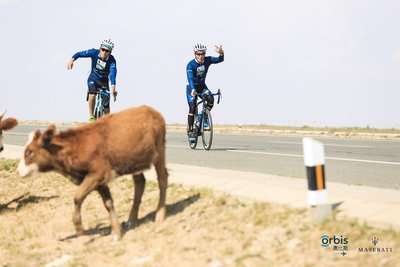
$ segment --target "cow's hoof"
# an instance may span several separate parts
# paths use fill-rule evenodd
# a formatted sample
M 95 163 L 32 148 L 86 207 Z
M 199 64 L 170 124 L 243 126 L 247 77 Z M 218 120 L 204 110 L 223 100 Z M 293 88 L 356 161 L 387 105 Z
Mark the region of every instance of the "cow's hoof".
M 135 227 L 137 223 L 136 221 L 130 221 L 128 220 L 124 225 L 124 230 L 128 231 L 129 230 Z
M 84 233 L 83 227 L 81 226 L 76 226 L 76 235 L 78 236 L 82 236 Z
M 159 209 L 161 210 L 157 211 L 155 221 L 158 223 L 163 222 L 165 220 L 166 214 L 166 210 L 164 209 Z
M 115 242 L 119 241 L 121 238 L 121 234 L 119 233 L 113 233 L 112 236 L 112 241 Z

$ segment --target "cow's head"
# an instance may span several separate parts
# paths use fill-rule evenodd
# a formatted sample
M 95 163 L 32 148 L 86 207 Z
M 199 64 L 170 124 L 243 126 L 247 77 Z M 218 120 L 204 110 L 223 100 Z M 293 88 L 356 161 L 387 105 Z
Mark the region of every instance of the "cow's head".
M 54 164 L 55 158 L 60 147 L 52 142 L 56 130 L 54 125 L 50 125 L 42 134 L 38 129 L 30 134 L 24 153 L 19 163 L 18 170 L 19 174 L 24 177 L 29 175 L 35 172 L 45 172 L 54 169 Z
M 2 131 L 5 130 L 9 130 L 17 126 L 17 120 L 13 118 L 8 118 L 4 120 L 1 119 L 4 117 L 5 111 L 4 113 L 0 115 L 0 153 L 3 149 L 3 143 L 2 139 L 3 139 L 2 135 Z

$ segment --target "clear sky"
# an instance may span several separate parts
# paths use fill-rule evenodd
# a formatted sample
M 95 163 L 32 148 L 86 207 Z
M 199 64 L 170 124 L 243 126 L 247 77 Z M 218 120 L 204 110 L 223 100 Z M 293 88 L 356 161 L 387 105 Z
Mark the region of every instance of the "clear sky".
M 186 123 L 188 110 L 185 96 L 186 76 L 186 65 L 193 57 L 192 48 L 198 41 L 208 46 L 208 55 L 216 55 L 213 45 L 222 44 L 225 51 L 225 62 L 210 67 L 206 83 L 211 90 L 222 89 L 223 100 L 213 111 L 215 123 L 268 124 L 272 125 L 349 126 L 392 128 L 400 128 L 400 1 L 396 0 L 258 0 L 205 0 L 197 1 L 179 0 L 105 1 L 101 0 L 69 1 L 41 0 L 0 0 L 0 44 L 1 54 L 0 75 L 1 79 L 0 110 L 7 109 L 9 115 L 21 120 L 70 121 L 86 121 L 88 117 L 86 94 L 86 81 L 90 68 L 90 59 L 78 59 L 70 72 L 66 67 L 67 62 L 75 52 L 97 47 L 105 37 L 110 37 L 115 43 L 114 55 L 117 61 L 117 89 L 120 93 L 117 102 L 111 104 L 112 112 L 143 104 L 149 105 L 161 111 L 168 123 Z

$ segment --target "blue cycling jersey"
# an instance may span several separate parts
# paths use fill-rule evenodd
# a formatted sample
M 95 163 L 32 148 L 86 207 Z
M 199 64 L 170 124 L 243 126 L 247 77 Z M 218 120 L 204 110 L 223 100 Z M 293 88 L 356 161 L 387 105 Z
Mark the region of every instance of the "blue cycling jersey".
M 205 82 L 207 73 L 209 68 L 211 64 L 214 64 L 219 63 L 224 61 L 224 55 L 220 55 L 219 57 L 205 57 L 203 64 L 199 64 L 195 59 L 191 60 L 187 65 L 187 75 L 188 85 L 190 90 L 195 89 L 200 90 L 206 87 Z
M 116 85 L 116 73 L 117 75 L 116 61 L 113 55 L 109 55 L 107 59 L 104 62 L 100 57 L 100 49 L 89 49 L 89 50 L 78 52 L 71 57 L 75 60 L 79 58 L 85 58 L 89 57 L 92 59 L 92 63 L 91 72 L 88 79 L 98 80 L 105 81 L 108 83 L 108 79 L 110 79 L 112 85 Z

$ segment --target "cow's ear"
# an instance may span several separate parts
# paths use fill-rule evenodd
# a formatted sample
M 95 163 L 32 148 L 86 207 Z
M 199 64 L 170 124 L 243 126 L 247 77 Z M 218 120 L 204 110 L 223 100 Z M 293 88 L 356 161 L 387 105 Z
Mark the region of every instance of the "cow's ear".
M 9 130 L 15 127 L 18 123 L 16 119 L 12 118 L 8 118 L 0 122 L 1 126 L 1 129 L 4 130 Z
M 0 121 L 2 119 L 6 112 L 6 110 L 1 114 L 0 115 Z
M 48 146 L 51 142 L 53 137 L 56 130 L 54 125 L 50 125 L 42 135 L 41 142 L 42 146 L 44 147 Z
M 41 135 L 41 133 L 38 129 L 36 130 L 35 131 L 30 133 L 29 138 L 28 144 L 29 143 L 35 140 L 38 140 Z

